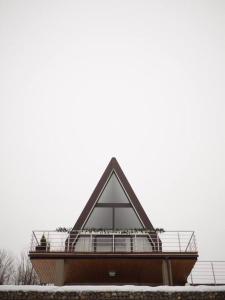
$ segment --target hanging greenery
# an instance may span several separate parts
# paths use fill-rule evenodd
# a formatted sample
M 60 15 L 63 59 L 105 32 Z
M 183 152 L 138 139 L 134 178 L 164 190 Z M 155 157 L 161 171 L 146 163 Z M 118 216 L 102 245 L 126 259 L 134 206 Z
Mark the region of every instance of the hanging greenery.
M 59 232 L 68 232 L 72 231 L 72 228 L 60 227 L 56 228 L 56 231 Z
M 87 228 L 80 231 L 85 234 L 95 233 L 102 234 L 110 234 L 114 233 L 123 234 L 127 234 L 146 233 L 162 233 L 166 231 L 162 228 L 156 228 L 155 230 L 143 229 L 138 228 L 128 229 L 117 229 L 113 230 L 101 228 L 98 229 L 94 228 Z M 59 227 L 55 230 L 58 232 L 65 232 L 69 233 L 73 230 L 71 229 L 73 228 Z

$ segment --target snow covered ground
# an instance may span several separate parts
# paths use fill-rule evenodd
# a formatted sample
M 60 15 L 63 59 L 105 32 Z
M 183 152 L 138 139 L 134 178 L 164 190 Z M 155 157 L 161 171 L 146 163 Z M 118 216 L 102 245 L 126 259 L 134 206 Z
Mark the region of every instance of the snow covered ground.
M 98 292 L 99 291 L 127 291 L 142 292 L 146 291 L 153 292 L 194 292 L 192 291 L 198 292 L 202 292 L 225 291 L 225 285 L 221 286 L 156 286 L 158 287 L 140 286 L 129 285 L 119 286 L 77 286 L 79 285 L 73 286 L 64 286 L 60 287 L 54 286 L 28 286 L 4 285 L 0 287 L 0 291 L 31 291 L 54 292 L 65 292 L 94 291 Z

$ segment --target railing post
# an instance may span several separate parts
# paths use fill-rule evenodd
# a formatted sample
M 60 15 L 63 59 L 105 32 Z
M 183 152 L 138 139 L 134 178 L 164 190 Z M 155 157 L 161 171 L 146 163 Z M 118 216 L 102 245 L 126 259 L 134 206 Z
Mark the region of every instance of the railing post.
M 211 262 L 212 274 L 213 272 L 214 285 L 216 285 L 216 279 L 214 269 L 213 262 Z
M 71 251 L 70 250 L 70 234 L 71 234 L 69 230 L 68 243 L 67 248 L 67 252 Z
M 44 230 L 43 234 L 45 237 L 46 243 L 45 247 L 45 251 L 47 251 L 47 245 L 46 232 Z
M 190 247 L 190 251 L 188 252 L 192 252 L 192 248 L 193 250 L 192 246 L 194 246 L 192 244 L 194 241 L 194 232 L 192 232 L 190 239 L 185 250 L 186 253 Z
M 189 246 L 190 250 L 189 248 L 189 252 L 193 252 L 193 241 L 194 239 L 193 238 L 194 232 L 193 232 L 190 239 Z M 187 249 L 188 251 L 188 246 Z
M 137 252 L 137 242 L 136 235 L 135 233 L 134 240 L 134 251 Z
M 91 232 L 90 241 L 90 252 L 92 252 L 92 247 L 93 237 Z
M 195 233 L 193 237 L 194 243 L 195 252 L 197 252 L 197 247 Z
M 158 232 L 156 232 L 157 238 L 157 249 L 159 253 L 159 239 Z
M 115 236 L 113 232 L 112 237 L 112 251 L 115 252 Z
M 33 251 L 34 249 L 34 244 L 33 246 L 34 242 L 34 233 L 32 230 L 31 241 L 30 251 Z
M 36 244 L 38 247 L 39 243 L 39 242 L 34 231 L 33 230 L 33 235 L 36 241 Z
M 83 252 L 85 252 L 85 238 L 84 237 L 80 238 L 82 239 L 82 242 Z
M 179 250 L 181 253 L 181 247 L 180 236 L 179 232 L 177 232 L 178 236 Z
M 46 251 L 49 251 L 49 232 L 48 230 L 47 238 L 46 247 Z

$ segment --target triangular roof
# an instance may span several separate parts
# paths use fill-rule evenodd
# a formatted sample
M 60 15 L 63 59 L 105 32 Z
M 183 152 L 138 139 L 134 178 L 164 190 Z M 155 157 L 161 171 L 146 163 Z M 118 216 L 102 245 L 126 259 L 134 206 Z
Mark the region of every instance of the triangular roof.
M 132 206 L 136 212 L 143 225 L 143 227 L 150 230 L 155 230 L 140 203 L 131 186 L 128 181 L 119 164 L 114 156 L 110 161 L 98 183 L 87 203 L 72 230 L 79 230 L 83 228 L 90 214 L 93 210 L 95 206 L 98 201 L 100 196 L 106 185 L 112 173 L 115 172 L 122 186 L 125 191 Z

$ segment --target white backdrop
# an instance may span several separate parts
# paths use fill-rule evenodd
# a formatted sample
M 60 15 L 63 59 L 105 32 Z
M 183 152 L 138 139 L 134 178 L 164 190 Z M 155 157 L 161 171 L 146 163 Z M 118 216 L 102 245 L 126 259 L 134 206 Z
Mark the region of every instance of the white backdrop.
M 73 226 L 111 157 L 116 156 L 154 226 L 170 230 L 196 230 L 201 259 L 225 259 L 225 155 L 225 4 L 224 0 L 131 1 L 16 1 L 0 0 L 0 236 L 1 246 L 17 254 L 29 245 L 31 229 L 54 229 L 59 226 Z

